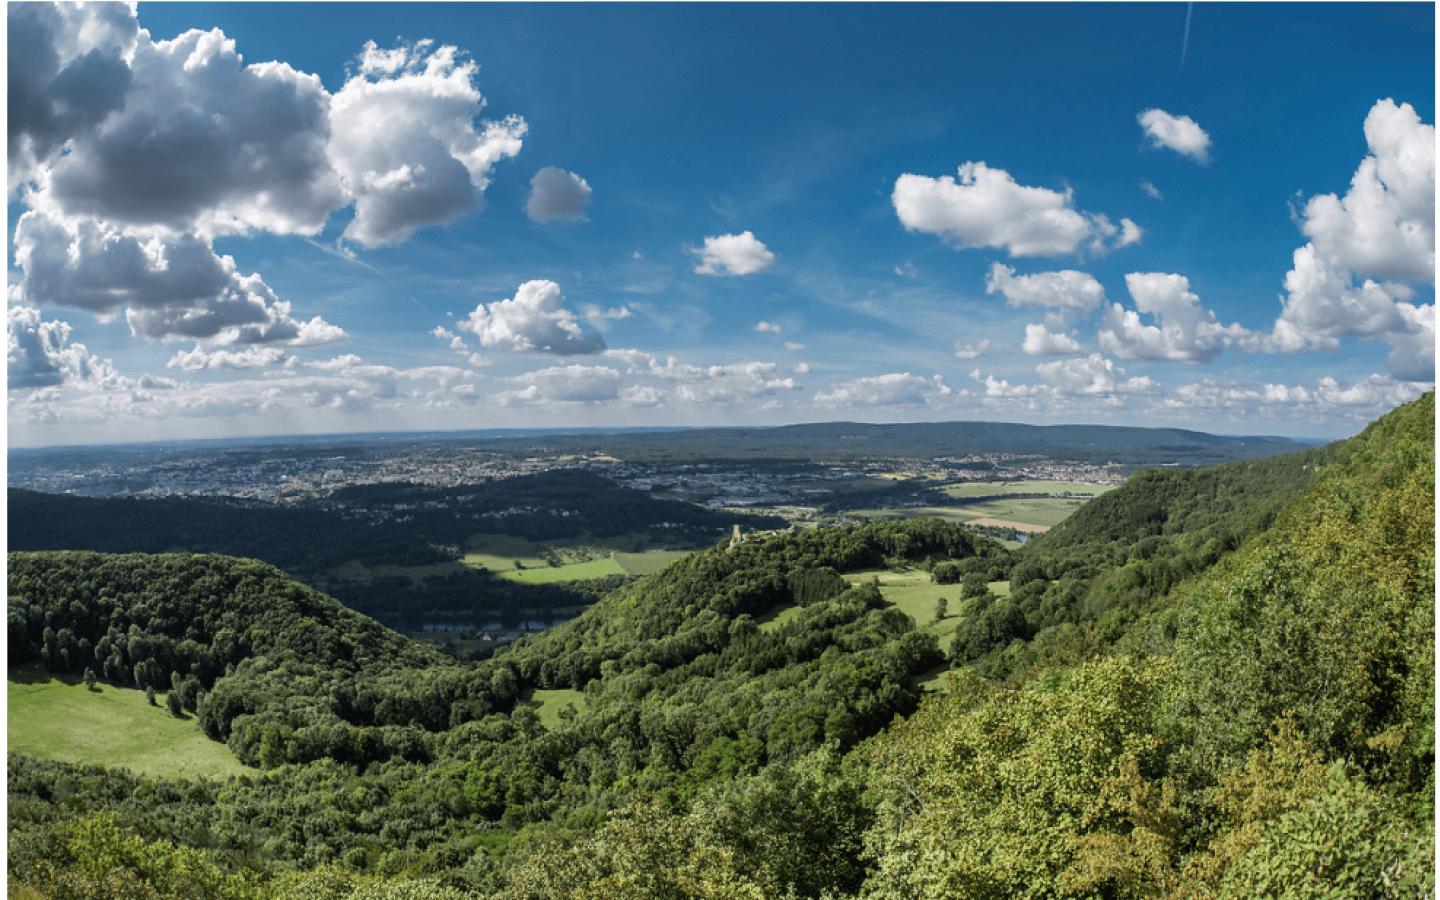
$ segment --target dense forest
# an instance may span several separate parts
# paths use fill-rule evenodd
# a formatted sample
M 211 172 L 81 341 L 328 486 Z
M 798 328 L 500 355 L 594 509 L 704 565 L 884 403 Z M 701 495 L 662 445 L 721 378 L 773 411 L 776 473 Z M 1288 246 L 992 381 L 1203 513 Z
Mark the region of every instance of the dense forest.
M 691 555 L 653 576 L 618 586 L 577 619 L 515 643 L 485 661 L 461 663 L 422 648 L 265 563 L 216 555 L 11 552 L 9 559 L 10 662 L 38 662 L 54 673 L 165 693 L 254 772 L 225 782 L 141 777 L 127 771 L 9 756 L 9 864 L 12 897 L 388 898 L 1434 896 L 1434 394 L 1394 411 L 1348 442 L 1304 453 L 1195 470 L 1145 473 L 1090 504 L 1044 537 L 1016 551 L 934 519 L 758 536 Z M 927 696 L 918 685 L 946 660 L 933 634 L 887 603 L 869 573 L 914 568 L 962 590 L 949 689 Z M 542 725 L 533 692 L 573 691 L 557 720 Z
M 570 583 L 522 584 L 475 569 L 430 575 L 418 583 L 407 577 L 383 576 L 359 583 L 334 577 L 333 571 L 354 560 L 365 566 L 424 566 L 461 560 L 466 539 L 478 532 L 511 535 L 534 541 L 611 537 L 636 533 L 663 535 L 663 544 L 688 548 L 711 545 L 740 523 L 747 529 L 784 526 L 777 517 L 728 513 L 655 498 L 584 470 L 564 469 L 448 489 L 396 483 L 351 486 L 309 503 L 285 505 L 220 497 L 84 497 L 10 489 L 8 498 L 9 550 L 87 550 L 109 553 L 213 553 L 264 561 L 391 627 L 417 629 L 430 613 L 467 622 L 491 621 L 514 625 L 524 609 L 538 616 L 594 602 L 596 586 Z

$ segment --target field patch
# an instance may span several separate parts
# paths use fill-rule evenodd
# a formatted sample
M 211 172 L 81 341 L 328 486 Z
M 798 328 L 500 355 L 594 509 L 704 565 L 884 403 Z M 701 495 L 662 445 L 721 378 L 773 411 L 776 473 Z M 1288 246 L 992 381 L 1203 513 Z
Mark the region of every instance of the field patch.
M 651 550 L 646 552 L 630 553 L 615 552 L 612 557 L 622 568 L 626 574 L 633 576 L 645 576 L 657 573 L 675 561 L 685 557 L 694 552 L 689 550 Z
M 573 706 L 577 712 L 584 707 L 584 695 L 581 691 L 565 689 L 545 690 L 536 689 L 521 695 L 521 700 L 538 703 L 537 712 L 542 725 L 548 729 L 554 730 L 561 724 L 560 711 L 567 706 Z
M 1032 481 L 1010 482 L 971 482 L 947 485 L 940 489 L 952 498 L 990 497 L 1004 495 L 1022 495 L 1069 494 L 1096 496 L 1113 489 L 1114 485 L 1102 485 L 1074 482 Z
M 252 772 L 233 758 L 223 744 L 211 740 L 202 733 L 192 714 L 181 720 L 170 716 L 162 695 L 157 695 L 158 706 L 149 706 L 143 691 L 97 683 L 97 691 L 88 690 L 82 682 L 59 679 L 33 663 L 7 672 L 7 728 L 9 749 L 44 759 L 110 767 L 123 767 L 140 774 L 174 779 L 203 777 L 215 779 Z
M 777 607 L 770 610 L 755 619 L 756 624 L 761 632 L 772 632 L 777 630 L 786 623 L 792 620 L 798 616 L 803 607 L 797 604 L 790 604 Z
M 530 584 L 541 584 L 559 581 L 597 579 L 612 575 L 624 575 L 628 573 L 615 559 L 605 558 L 555 567 L 547 565 L 535 568 L 513 569 L 500 573 L 504 577 L 510 580 Z

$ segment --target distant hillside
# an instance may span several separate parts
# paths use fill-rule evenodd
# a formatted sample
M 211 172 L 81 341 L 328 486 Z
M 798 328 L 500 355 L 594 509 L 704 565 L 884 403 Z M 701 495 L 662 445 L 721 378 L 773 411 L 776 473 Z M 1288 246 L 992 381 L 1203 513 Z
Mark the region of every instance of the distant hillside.
M 1038 426 L 987 422 L 886 424 L 826 423 L 762 428 L 722 428 L 621 435 L 548 435 L 541 438 L 491 439 L 486 445 L 513 449 L 536 446 L 593 450 L 627 458 L 795 458 L 834 459 L 889 456 L 910 458 L 977 453 L 1038 453 L 1061 459 L 1089 462 L 1115 462 L 1139 466 L 1197 466 L 1299 451 L 1312 446 L 1281 437 L 1232 437 L 1179 429 L 1091 425 Z
M 332 572 L 355 560 L 362 565 L 423 567 L 459 562 L 469 537 L 477 533 L 514 535 L 536 541 L 606 537 L 636 533 L 652 534 L 687 548 L 712 545 L 740 522 L 747 528 L 783 526 L 780 518 L 712 511 L 684 502 L 657 499 L 584 470 L 568 469 L 451 488 L 395 483 L 350 486 L 323 500 L 307 504 L 282 505 L 220 497 L 82 497 L 10 489 L 8 493 L 8 541 L 10 550 L 83 550 L 110 553 L 163 553 L 179 550 L 257 559 L 275 565 L 368 615 L 417 628 L 430 613 L 463 621 L 519 621 L 519 610 L 546 611 L 586 605 L 595 599 L 585 587 L 521 584 L 481 571 L 454 566 L 415 585 L 410 578 L 394 576 L 353 583 L 332 577 Z
M 1056 652 L 1092 653 L 1116 637 L 1152 603 L 1270 526 L 1277 514 L 1300 495 L 1345 445 L 1338 444 L 1254 460 L 1242 460 L 1199 469 L 1156 469 L 1141 471 L 1121 486 L 1086 503 L 1072 515 L 1015 553 L 1008 574 L 1011 595 L 999 602 L 983 606 L 956 630 L 952 658 L 977 665 L 988 676 L 1002 676 Z
M 1434 398 L 1431 394 L 1384 417 L 1341 447 L 1315 480 L 1264 532 L 1181 588 L 1173 603 L 1145 618 L 1122 644 L 1130 654 L 1044 668 L 1025 688 L 994 691 L 965 671 L 949 695 L 935 698 L 875 742 L 870 784 L 879 805 L 866 845 L 877 861 L 860 896 L 867 898 L 977 896 L 1118 897 L 1434 897 L 1434 576 Z
M 617 588 L 581 616 L 474 664 L 438 659 L 256 562 L 182 556 L 11 555 L 10 647 L 74 678 L 83 666 L 108 666 L 101 679 L 158 680 L 194 702 L 201 727 L 259 773 L 223 784 L 138 778 L 122 770 L 9 758 L 9 883 L 45 896 L 365 897 L 525 900 L 553 897 L 797 897 L 842 900 L 972 897 L 1120 898 L 1332 896 L 1434 897 L 1434 394 L 1428 394 L 1339 445 L 1252 463 L 1140 477 L 1074 524 L 1016 553 L 935 518 L 764 535 L 694 553 L 654 576 Z M 919 569 L 962 587 L 950 690 L 929 696 L 920 688 L 943 659 L 933 633 L 887 602 L 872 572 Z

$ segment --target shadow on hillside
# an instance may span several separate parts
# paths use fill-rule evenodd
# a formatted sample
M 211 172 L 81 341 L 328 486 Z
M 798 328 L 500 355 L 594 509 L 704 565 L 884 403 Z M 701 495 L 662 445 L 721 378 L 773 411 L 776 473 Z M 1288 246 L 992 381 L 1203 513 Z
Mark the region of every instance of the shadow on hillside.
M 31 662 L 16 666 L 12 666 L 7 669 L 7 680 L 15 683 L 27 685 L 42 684 L 54 680 L 70 686 L 78 685 L 82 681 L 81 677 L 71 674 L 59 674 L 48 671 L 39 662 Z

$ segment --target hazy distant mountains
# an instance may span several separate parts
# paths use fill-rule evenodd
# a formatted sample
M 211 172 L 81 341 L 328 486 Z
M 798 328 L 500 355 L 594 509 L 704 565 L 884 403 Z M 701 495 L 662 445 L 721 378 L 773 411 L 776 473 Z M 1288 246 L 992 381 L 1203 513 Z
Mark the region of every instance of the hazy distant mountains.
M 952 456 L 973 453 L 1037 453 L 1052 457 L 1096 462 L 1109 461 L 1142 465 L 1207 465 L 1237 459 L 1250 459 L 1310 449 L 1313 445 L 1277 436 L 1224 436 L 1180 429 L 1090 425 L 1040 426 L 986 422 L 913 423 L 884 425 L 840 422 L 761 428 L 719 428 L 604 435 L 584 434 L 492 439 L 484 443 L 499 447 L 543 447 L 610 452 L 623 457 L 636 457 L 637 451 L 665 456 L 744 458 L 785 457 L 831 458 L 891 456 L 914 457 Z

